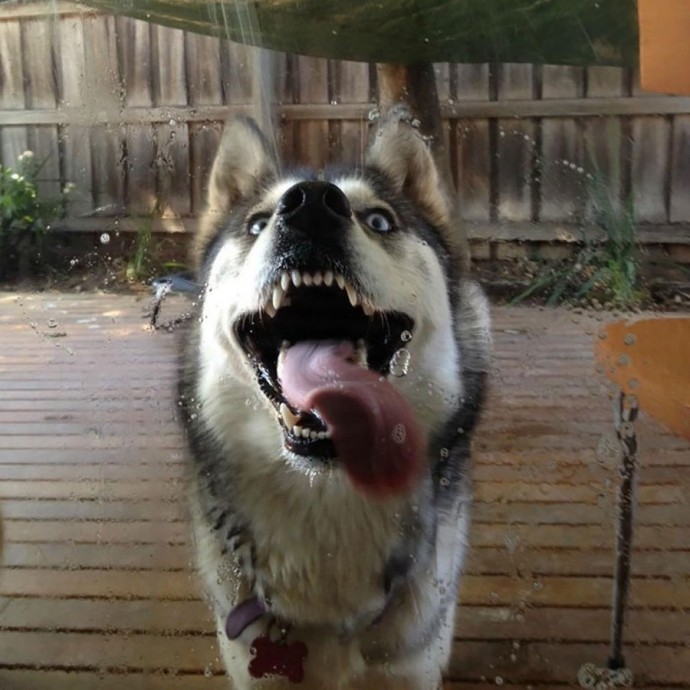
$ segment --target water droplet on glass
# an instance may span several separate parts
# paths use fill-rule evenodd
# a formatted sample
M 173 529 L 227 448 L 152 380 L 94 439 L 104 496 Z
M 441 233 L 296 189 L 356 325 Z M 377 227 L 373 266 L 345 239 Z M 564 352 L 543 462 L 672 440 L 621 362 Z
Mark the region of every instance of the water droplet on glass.
M 204 677 L 209 678 L 213 677 L 213 671 L 210 664 L 208 664 L 204 669 Z
M 391 360 L 389 367 L 390 372 L 393 376 L 400 377 L 406 376 L 409 370 L 410 359 L 411 357 L 410 352 L 403 348 L 401 348 L 395 352 Z
M 56 319 L 52 318 L 51 318 L 47 320 L 47 326 L 52 329 L 57 327 L 58 323 Z
M 404 443 L 406 436 L 406 427 L 401 423 L 396 424 L 391 433 L 391 437 L 394 442 L 398 444 Z
M 107 233 L 102 233 L 100 236 L 100 240 L 101 244 L 108 244 L 110 241 L 110 235 Z
M 496 676 L 494 681 L 497 686 L 502 686 L 504 683 L 504 681 L 502 677 L 500 676 Z
M 624 341 L 625 345 L 631 346 L 635 344 L 636 342 L 636 337 L 633 333 L 629 333 L 624 336 Z
M 620 443 L 614 434 L 605 434 L 600 439 L 596 449 L 595 454 L 597 461 L 604 465 L 610 466 L 618 463 L 621 453 Z
M 618 359 L 618 364 L 622 366 L 626 366 L 630 363 L 630 359 L 629 355 L 621 354 Z
M 409 330 L 405 330 L 401 333 L 400 337 L 401 341 L 406 343 L 411 341 L 412 339 L 412 334 Z

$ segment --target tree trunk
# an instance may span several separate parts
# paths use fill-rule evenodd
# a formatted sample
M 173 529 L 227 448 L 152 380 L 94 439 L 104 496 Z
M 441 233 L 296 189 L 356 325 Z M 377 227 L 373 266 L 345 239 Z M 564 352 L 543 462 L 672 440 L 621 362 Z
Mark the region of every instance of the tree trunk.
M 382 116 L 396 104 L 405 103 L 420 122 L 420 133 L 430 141 L 430 147 L 436 163 L 446 195 L 449 200 L 454 213 L 457 230 L 455 246 L 452 248 L 463 269 L 468 269 L 470 260 L 469 247 L 465 229 L 460 220 L 457 195 L 453 181 L 438 97 L 433 63 L 403 64 L 377 63 L 377 100 L 379 109 Z

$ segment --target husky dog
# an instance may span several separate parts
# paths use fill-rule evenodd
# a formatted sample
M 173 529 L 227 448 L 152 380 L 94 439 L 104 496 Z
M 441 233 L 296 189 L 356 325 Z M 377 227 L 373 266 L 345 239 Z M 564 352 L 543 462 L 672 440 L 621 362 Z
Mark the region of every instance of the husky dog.
M 193 473 L 191 504 L 198 564 L 217 623 L 219 646 L 234 689 L 285 689 L 297 683 L 307 690 L 437 690 L 451 650 L 457 585 L 465 548 L 470 497 L 467 474 L 470 438 L 481 404 L 489 357 L 489 309 L 479 286 L 463 277 L 453 239 L 457 229 L 430 150 L 401 107 L 380 122 L 362 169 L 281 172 L 257 126 L 248 118 L 228 121 L 211 174 L 207 208 L 196 244 L 199 281 L 205 286 L 183 355 L 179 390 Z

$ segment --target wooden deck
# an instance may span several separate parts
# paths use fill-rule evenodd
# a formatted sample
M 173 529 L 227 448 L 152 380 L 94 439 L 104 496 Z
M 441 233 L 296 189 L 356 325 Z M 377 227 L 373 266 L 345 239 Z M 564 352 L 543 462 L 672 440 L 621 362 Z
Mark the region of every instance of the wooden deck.
M 146 303 L 131 296 L 58 294 L 13 295 L 0 293 L 0 506 L 5 519 L 4 568 L 0 574 L 0 689 L 5 690 L 214 690 L 226 687 L 206 610 L 191 571 L 184 503 L 181 497 L 182 443 L 173 417 L 174 337 L 147 329 L 141 313 Z M 564 310 L 495 309 L 495 371 L 490 404 L 476 442 L 473 547 L 461 589 L 456 643 L 447 689 L 577 687 L 577 670 L 586 661 L 604 664 L 607 654 L 617 467 L 606 443 L 612 436 L 611 406 L 591 356 L 597 318 Z M 639 688 L 690 688 L 690 445 L 673 437 L 644 415 L 638 424 L 641 464 L 627 656 Z

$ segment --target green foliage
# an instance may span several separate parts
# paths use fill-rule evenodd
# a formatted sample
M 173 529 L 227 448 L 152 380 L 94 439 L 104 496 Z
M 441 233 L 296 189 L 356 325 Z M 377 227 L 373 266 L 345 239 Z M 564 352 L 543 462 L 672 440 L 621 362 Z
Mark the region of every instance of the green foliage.
M 37 178 L 46 160 L 39 162 L 31 151 L 25 151 L 18 159 L 14 169 L 0 165 L 0 279 L 26 276 L 34 272 L 41 264 L 41 257 L 44 236 L 51 221 L 65 216 L 69 197 L 75 186 L 67 184 L 57 199 L 40 199 L 37 189 Z
M 126 277 L 129 281 L 140 281 L 146 278 L 150 272 L 152 261 L 151 251 L 152 237 L 153 215 L 144 221 L 137 229 L 133 256 L 127 263 L 125 271 Z
M 598 232 L 593 239 L 583 231 L 581 245 L 571 256 L 557 265 L 547 268 L 545 272 L 535 278 L 528 288 L 514 299 L 513 304 L 533 296 L 540 296 L 550 307 L 568 300 L 595 299 L 599 302 L 620 308 L 632 308 L 638 306 L 645 296 L 640 279 L 640 248 L 636 238 L 636 226 L 632 201 L 618 202 L 611 197 L 610 191 L 601 172 L 595 168 L 595 172 L 588 176 L 588 197 L 593 208 L 594 224 Z

